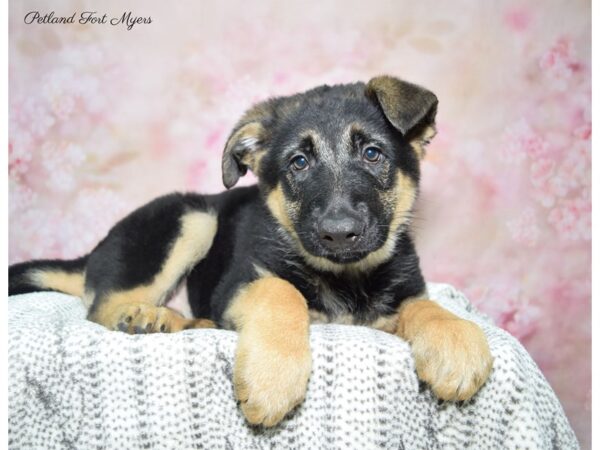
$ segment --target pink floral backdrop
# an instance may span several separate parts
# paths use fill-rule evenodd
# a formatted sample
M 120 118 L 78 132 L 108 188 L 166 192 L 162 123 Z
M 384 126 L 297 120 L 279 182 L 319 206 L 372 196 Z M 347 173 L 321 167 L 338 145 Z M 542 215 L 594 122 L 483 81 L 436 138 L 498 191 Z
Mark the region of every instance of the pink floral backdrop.
M 9 132 L 10 262 L 42 257 L 74 257 L 89 251 L 117 219 L 153 197 L 174 190 L 221 191 L 220 156 L 226 136 L 239 115 L 253 102 L 322 84 L 366 80 L 379 73 L 390 73 L 430 87 L 440 99 L 438 136 L 431 145 L 423 165 L 423 185 L 416 229 L 418 246 L 427 279 L 455 284 L 482 310 L 523 342 L 554 387 L 584 448 L 590 445 L 591 370 L 590 366 L 591 112 L 590 4 L 586 1 L 474 1 L 436 2 L 361 1 L 263 2 L 162 2 L 14 1 L 10 2 L 9 81 L 10 85 Z M 30 10 L 64 16 L 91 10 L 115 18 L 130 10 L 134 16 L 151 17 L 152 24 L 135 24 L 132 29 L 108 24 L 25 24 L 23 18 Z

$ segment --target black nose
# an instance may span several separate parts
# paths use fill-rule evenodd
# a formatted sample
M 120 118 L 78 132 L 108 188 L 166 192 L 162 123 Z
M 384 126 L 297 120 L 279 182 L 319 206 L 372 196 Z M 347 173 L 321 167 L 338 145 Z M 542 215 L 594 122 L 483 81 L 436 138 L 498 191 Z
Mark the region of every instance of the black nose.
M 332 250 L 340 250 L 351 247 L 357 241 L 364 231 L 364 224 L 360 221 L 351 217 L 338 217 L 334 218 L 330 217 L 322 220 L 319 226 L 319 236 L 323 245 Z

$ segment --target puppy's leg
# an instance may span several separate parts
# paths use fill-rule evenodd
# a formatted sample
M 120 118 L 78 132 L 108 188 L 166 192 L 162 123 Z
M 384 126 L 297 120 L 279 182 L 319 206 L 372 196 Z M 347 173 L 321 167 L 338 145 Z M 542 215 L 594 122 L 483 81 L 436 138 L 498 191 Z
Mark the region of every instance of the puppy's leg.
M 226 318 L 232 321 L 239 333 L 234 372 L 234 385 L 236 396 L 241 401 L 241 408 L 249 423 L 273 426 L 280 422 L 286 414 L 304 399 L 311 368 L 311 355 L 309 343 L 309 317 L 306 301 L 300 292 L 289 282 L 275 277 L 266 277 L 253 282 L 243 287 L 232 301 L 226 313 Z
M 487 379 L 491 371 L 493 362 L 486 337 L 480 327 L 474 323 L 460 318 L 430 300 L 411 300 L 400 306 L 397 334 L 410 343 L 415 360 L 417 373 L 420 379 L 428 383 L 437 397 L 443 400 L 459 401 L 469 399 L 477 392 Z
M 111 230 L 108 237 L 91 253 L 86 270 L 85 297 L 93 301 L 88 318 L 111 329 L 125 331 L 130 333 L 171 332 L 189 328 L 215 326 L 210 320 L 203 319 L 189 320 L 172 310 L 162 306 L 172 292 L 198 261 L 205 257 L 212 243 L 217 227 L 217 220 L 214 213 L 189 206 L 185 196 L 175 195 L 147 205 L 129 216 Z

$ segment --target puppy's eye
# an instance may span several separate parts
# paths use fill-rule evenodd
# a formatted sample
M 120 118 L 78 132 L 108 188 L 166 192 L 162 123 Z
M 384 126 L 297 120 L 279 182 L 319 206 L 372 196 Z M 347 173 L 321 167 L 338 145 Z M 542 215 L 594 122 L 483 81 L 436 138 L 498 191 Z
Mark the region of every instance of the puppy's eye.
M 378 162 L 381 158 L 382 154 L 380 150 L 378 148 L 374 147 L 367 147 L 363 152 L 363 159 L 368 162 L 373 163 Z
M 291 160 L 291 165 L 294 169 L 299 171 L 307 169 L 309 166 L 308 160 L 304 156 L 300 155 L 295 157 Z

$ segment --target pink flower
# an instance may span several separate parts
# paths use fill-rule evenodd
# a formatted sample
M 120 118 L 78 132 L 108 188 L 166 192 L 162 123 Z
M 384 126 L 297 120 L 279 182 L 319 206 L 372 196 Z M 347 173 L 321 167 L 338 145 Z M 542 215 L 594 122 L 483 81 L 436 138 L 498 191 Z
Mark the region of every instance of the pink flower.
M 75 186 L 75 181 L 76 169 L 85 161 L 85 155 L 83 151 L 80 147 L 73 144 L 63 145 L 58 145 L 48 142 L 40 150 L 42 156 L 41 161 L 42 167 L 45 169 L 46 185 L 54 191 L 62 191 L 64 192 L 73 190 Z
M 34 208 L 31 208 L 21 212 L 18 216 L 18 221 L 15 217 L 10 217 L 9 229 L 10 233 L 9 241 L 12 245 L 16 245 L 16 249 L 11 248 L 10 255 L 10 261 L 30 259 L 49 258 L 59 257 L 61 256 L 57 249 L 60 245 L 56 226 L 60 213 L 54 209 L 46 209 L 38 205 Z M 28 245 L 17 245 L 24 242 Z
M 537 328 L 537 322 L 540 316 L 540 310 L 538 307 L 530 305 L 525 305 L 511 304 L 511 302 L 507 302 L 507 303 L 501 312 L 496 317 L 496 323 L 514 336 L 521 340 L 525 340 L 536 332 Z
M 29 145 L 31 141 L 30 137 L 27 133 L 23 133 L 11 141 L 9 141 L 8 164 L 9 162 L 9 176 L 13 179 L 18 179 L 28 172 L 33 154 L 30 151 Z
M 561 173 L 550 178 L 543 180 L 536 188 L 532 195 L 533 199 L 546 208 L 554 206 L 558 198 L 562 198 L 568 193 L 570 185 L 570 180 Z
M 574 73 L 579 70 L 581 66 L 573 54 L 573 48 L 572 41 L 564 37 L 560 37 L 553 46 L 542 55 L 539 61 L 539 66 L 550 79 L 557 90 L 565 90 L 569 81 Z
M 564 201 L 551 210 L 548 216 L 548 222 L 559 232 L 560 236 L 573 241 L 584 240 L 586 241 L 591 239 L 591 204 L 588 198 L 583 197 L 568 199 Z
M 542 136 L 534 131 L 525 118 L 523 118 L 505 129 L 504 136 L 504 140 L 505 144 L 503 150 L 503 155 L 505 160 L 510 163 L 521 163 L 526 157 L 535 158 L 539 158 L 545 156 L 548 152 L 548 144 Z
M 548 182 L 548 184 L 552 193 L 557 197 L 563 197 L 567 195 L 571 186 L 571 179 L 562 174 L 551 178 Z
M 573 135 L 576 137 L 580 139 L 586 140 L 590 140 L 591 136 L 592 129 L 590 121 L 578 127 L 573 130 Z
M 513 239 L 518 243 L 529 247 L 533 247 L 538 243 L 540 236 L 540 230 L 537 224 L 534 209 L 529 208 L 524 211 L 516 218 L 506 223 L 508 229 Z
M 20 111 L 19 118 L 22 125 L 26 126 L 33 136 L 40 138 L 44 137 L 47 132 L 52 128 L 56 121 L 54 117 L 45 105 L 32 98 L 27 98 L 23 103 Z
M 536 333 L 541 315 L 541 311 L 539 307 L 531 302 L 530 298 L 524 295 L 522 289 L 514 284 L 514 280 L 503 277 L 499 279 L 491 279 L 486 282 L 486 286 L 480 295 L 470 297 L 471 299 L 479 297 L 475 305 L 482 310 L 492 318 L 495 324 L 506 330 L 521 341 L 525 341 Z
M 545 181 L 553 174 L 555 165 L 554 161 L 548 158 L 543 158 L 533 161 L 530 167 L 530 171 L 531 181 L 534 186 L 539 186 Z
M 552 187 L 549 183 L 544 183 L 541 187 L 535 190 L 532 195 L 532 198 L 545 208 L 549 208 L 554 206 L 556 199 Z
M 547 158 L 537 160 L 532 163 L 530 169 L 531 182 L 535 189 L 532 195 L 534 199 L 547 208 L 553 207 L 559 199 L 565 197 L 574 191 L 580 190 L 587 187 L 591 184 L 590 170 L 591 164 L 591 151 L 588 143 L 584 141 L 577 141 L 563 151 L 565 155 L 561 163 L 557 165 L 554 161 Z
M 55 115 L 60 118 L 65 120 L 73 111 L 75 102 L 73 85 L 77 82 L 73 72 L 70 68 L 59 68 L 48 73 L 43 79 L 41 89 L 42 97 Z
M 591 183 L 591 148 L 588 142 L 580 142 L 575 143 L 569 148 L 563 161 L 559 169 L 559 173 L 570 181 L 570 188 L 576 188 L 582 186 L 589 186 Z
M 22 211 L 26 211 L 34 205 L 39 195 L 29 187 L 20 183 L 11 181 L 9 184 L 9 212 L 11 215 Z
M 118 220 L 122 218 L 131 208 L 116 192 L 106 188 L 88 188 L 80 191 L 74 201 L 70 204 L 66 217 L 61 221 L 60 228 L 55 231 L 60 238 L 61 245 L 60 250 L 62 257 L 75 257 L 90 251 Z M 77 235 L 77 239 L 69 238 Z

